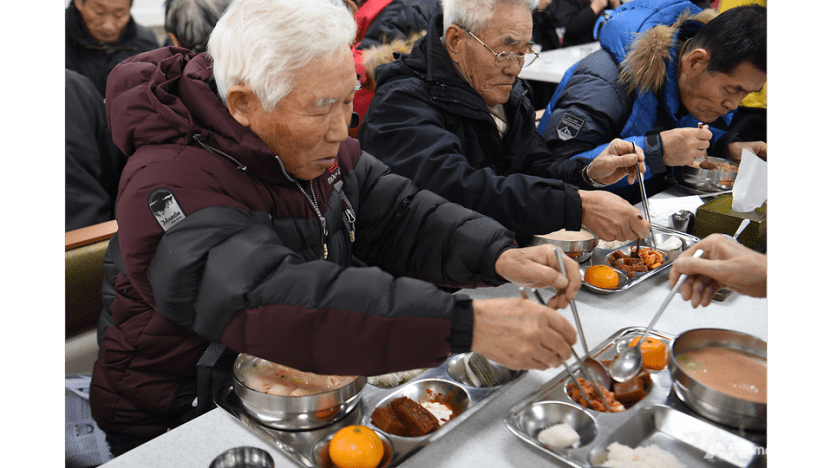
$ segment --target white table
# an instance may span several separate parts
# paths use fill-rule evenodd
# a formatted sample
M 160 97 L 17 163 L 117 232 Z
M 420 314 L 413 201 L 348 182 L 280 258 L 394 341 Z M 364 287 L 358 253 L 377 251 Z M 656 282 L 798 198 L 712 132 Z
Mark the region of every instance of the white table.
M 567 70 L 574 64 L 583 58 L 600 48 L 599 41 L 585 44 L 563 48 L 544 51 L 539 54 L 539 58 L 530 65 L 522 69 L 519 75 L 521 79 L 555 83 L 559 83 Z
M 558 461 L 527 445 L 509 431 L 503 421 L 511 407 L 562 371 L 562 367 L 543 371 L 532 371 L 479 409 L 453 430 L 419 451 L 400 465 L 404 468 L 430 466 L 465 468 L 498 467 L 561 466 Z M 222 409 L 218 408 L 147 443 L 105 464 L 103 468 L 148 467 L 207 468 L 215 457 L 229 448 L 248 445 L 265 449 L 274 457 L 277 467 L 295 468 L 299 466 Z M 646 326 L 668 293 L 668 269 L 628 290 L 608 295 L 596 295 L 582 289 L 577 295 L 576 302 L 589 348 L 593 348 L 619 330 L 633 326 Z M 654 329 L 675 335 L 690 329 L 709 327 L 733 329 L 767 340 L 767 300 L 732 294 L 724 302 L 713 302 L 709 307 L 694 309 L 678 295 L 670 304 Z M 475 299 L 512 296 L 518 296 L 518 289 L 510 283 L 496 288 L 481 288 L 464 292 Z M 657 200 L 685 194 L 680 190 L 656 195 Z M 573 317 L 569 309 L 561 313 L 573 323 Z M 552 293 L 545 291 L 542 295 L 546 298 Z

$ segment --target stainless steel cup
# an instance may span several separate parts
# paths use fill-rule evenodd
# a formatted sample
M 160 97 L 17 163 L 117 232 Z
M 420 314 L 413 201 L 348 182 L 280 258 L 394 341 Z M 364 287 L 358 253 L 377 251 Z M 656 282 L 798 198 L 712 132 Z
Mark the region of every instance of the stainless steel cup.
M 274 461 L 270 454 L 266 451 L 255 447 L 247 446 L 231 448 L 217 456 L 210 465 L 210 468 L 274 468 Z
M 694 214 L 690 211 L 686 210 L 682 210 L 673 214 L 671 218 L 672 228 L 678 231 L 692 234 L 693 229 L 694 221 Z

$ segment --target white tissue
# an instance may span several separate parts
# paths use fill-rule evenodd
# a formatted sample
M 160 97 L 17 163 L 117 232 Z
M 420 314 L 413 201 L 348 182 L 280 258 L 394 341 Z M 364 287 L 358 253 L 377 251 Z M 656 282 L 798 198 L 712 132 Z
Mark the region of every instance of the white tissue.
M 762 206 L 767 199 L 767 163 L 763 160 L 747 149 L 743 149 L 741 160 L 734 184 L 732 194 L 733 198 L 732 205 L 732 210 L 738 212 L 746 213 Z

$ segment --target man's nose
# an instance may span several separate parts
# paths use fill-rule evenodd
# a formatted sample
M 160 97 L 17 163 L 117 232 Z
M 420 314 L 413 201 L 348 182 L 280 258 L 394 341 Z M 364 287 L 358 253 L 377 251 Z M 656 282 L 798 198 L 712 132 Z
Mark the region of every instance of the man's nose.
M 118 29 L 117 21 L 112 17 L 106 17 L 103 21 L 101 25 L 102 30 L 109 33 L 115 33 Z
M 516 77 L 520 74 L 523 65 L 523 61 L 517 58 L 512 60 L 508 60 L 508 63 L 503 70 L 505 74 Z
M 331 117 L 328 120 L 328 129 L 326 133 L 326 139 L 330 142 L 340 142 L 345 141 L 348 137 L 349 128 L 352 121 L 352 112 L 349 112 L 345 118 L 337 113 L 332 113 Z

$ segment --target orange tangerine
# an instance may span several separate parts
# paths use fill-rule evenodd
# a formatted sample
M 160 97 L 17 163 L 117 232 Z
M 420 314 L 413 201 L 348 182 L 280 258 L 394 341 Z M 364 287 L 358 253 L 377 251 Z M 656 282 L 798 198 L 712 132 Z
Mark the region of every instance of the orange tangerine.
M 643 357 L 643 364 L 646 368 L 654 370 L 662 370 L 667 364 L 667 349 L 665 344 L 661 341 L 651 337 L 647 337 L 645 342 L 642 346 L 641 349 Z M 637 337 L 629 343 L 629 347 L 636 346 L 639 342 L 641 337 Z
M 337 431 L 330 442 L 328 451 L 332 461 L 338 468 L 376 468 L 384 456 L 384 445 L 379 435 L 369 427 L 361 425 L 349 425 Z
M 608 265 L 594 265 L 586 268 L 584 275 L 584 281 L 596 287 L 607 289 L 613 289 L 617 287 L 619 283 L 619 277 L 616 271 Z

